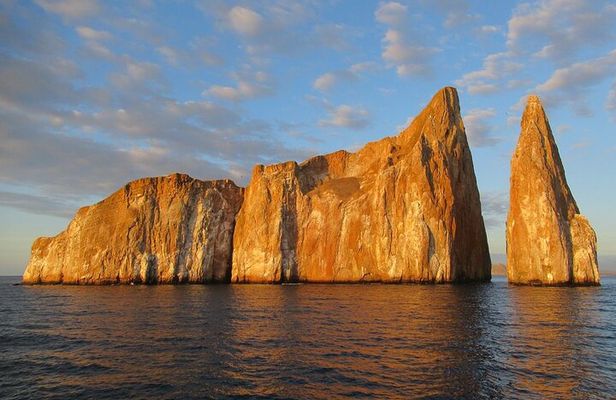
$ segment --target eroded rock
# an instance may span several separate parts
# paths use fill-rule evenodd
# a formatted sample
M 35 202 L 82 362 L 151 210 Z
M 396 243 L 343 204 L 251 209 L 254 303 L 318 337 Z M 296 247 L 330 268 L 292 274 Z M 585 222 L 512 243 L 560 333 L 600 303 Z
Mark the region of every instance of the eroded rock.
M 520 137 L 511 162 L 510 195 L 510 208 L 508 213 L 506 234 L 507 244 L 507 270 L 509 282 L 519 284 L 536 284 L 551 285 L 574 284 L 590 285 L 599 284 L 600 280 L 597 261 L 596 244 L 596 235 L 586 218 L 580 214 L 565 177 L 565 173 L 548 120 L 538 96 L 529 96 L 526 108 L 522 117 Z
M 444 88 L 435 95 L 429 104 L 404 131 L 395 137 L 389 137 L 368 144 L 356 153 L 341 151 L 312 158 L 302 163 L 289 162 L 268 166 L 256 166 L 237 219 L 234 240 L 232 282 L 260 282 L 267 283 L 290 282 L 453 282 L 490 280 L 491 265 L 472 159 L 460 113 L 457 92 L 452 88 Z
M 99 203 L 80 209 L 65 231 L 52 238 L 39 238 L 34 242 L 30 261 L 23 276 L 23 283 L 64 283 L 77 284 L 142 283 L 202 282 L 229 281 L 232 252 L 232 238 L 236 215 L 242 202 L 243 190 L 229 180 L 201 181 L 182 174 L 174 174 L 164 177 L 139 179 L 130 183 Z

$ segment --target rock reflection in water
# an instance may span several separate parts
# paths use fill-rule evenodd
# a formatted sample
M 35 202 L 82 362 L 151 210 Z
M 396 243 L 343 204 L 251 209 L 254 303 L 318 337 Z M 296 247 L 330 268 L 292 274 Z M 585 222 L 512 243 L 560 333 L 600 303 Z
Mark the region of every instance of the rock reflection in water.
M 444 397 L 465 398 L 607 398 L 616 396 L 615 341 L 616 281 L 607 279 L 602 287 L 568 288 L 538 288 L 507 286 L 504 281 L 481 285 L 363 285 L 227 286 L 77 287 L 55 286 L 28 287 L 7 285 L 6 278 L 0 286 L 0 398 L 189 398 L 250 396 L 268 398 L 340 398 L 346 396 L 388 398 Z

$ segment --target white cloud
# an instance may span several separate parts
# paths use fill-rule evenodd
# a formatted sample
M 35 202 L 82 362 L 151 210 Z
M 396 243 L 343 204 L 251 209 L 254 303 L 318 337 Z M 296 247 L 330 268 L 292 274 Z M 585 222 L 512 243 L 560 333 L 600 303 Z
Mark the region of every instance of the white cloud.
M 388 2 L 386 3 L 382 3 L 376 11 L 375 13 L 375 17 L 378 22 L 389 25 L 399 25 L 404 23 L 406 16 L 407 6 L 401 4 L 397 2 Z
M 81 38 L 88 40 L 93 40 L 97 41 L 98 40 L 102 41 L 104 40 L 108 40 L 112 38 L 112 36 L 109 32 L 100 30 L 96 30 L 92 28 L 85 26 L 77 26 L 76 31 Z
M 547 58 L 557 63 L 562 63 L 572 59 L 579 51 L 601 43 L 607 43 L 613 38 L 614 22 L 616 15 L 616 7 L 603 1 L 565 0 L 545 0 L 532 3 L 524 3 L 517 7 L 508 23 L 507 46 L 511 51 L 522 54 L 533 53 L 538 57 Z
M 473 109 L 466 113 L 463 118 L 468 138 L 471 145 L 475 147 L 487 147 L 495 145 L 501 141 L 501 138 L 495 137 L 491 135 L 493 128 L 489 121 L 491 119 L 496 116 L 496 111 L 492 108 L 486 108 L 484 109 Z
M 503 84 L 497 82 L 514 74 L 522 69 L 523 65 L 511 60 L 511 55 L 507 52 L 490 54 L 486 56 L 483 62 L 483 68 L 464 74 L 461 79 L 457 80 L 456 84 L 467 89 L 470 94 L 486 94 L 495 92 L 502 88 Z
M 606 55 L 601 57 L 582 62 L 575 63 L 565 67 L 557 69 L 547 81 L 537 86 L 537 90 L 543 92 L 549 92 L 557 90 L 576 91 L 597 83 L 609 76 L 612 76 L 616 70 L 616 49 Z
M 494 25 L 484 25 L 476 29 L 476 32 L 483 34 L 494 34 L 500 32 L 500 28 Z
M 342 70 L 338 70 L 325 73 L 316 78 L 313 84 L 314 88 L 321 91 L 327 91 L 336 85 L 342 82 L 346 82 L 358 80 L 361 73 L 376 69 L 377 67 L 376 63 L 372 62 L 362 62 L 351 65 L 349 68 Z
M 481 16 L 469 13 L 470 6 L 467 0 L 423 0 L 424 3 L 435 8 L 439 12 L 445 16 L 443 26 L 447 28 L 454 28 L 459 26 L 477 21 Z
M 329 127 L 339 127 L 359 129 L 367 127 L 370 123 L 369 116 L 369 112 L 363 108 L 359 107 L 353 107 L 349 105 L 341 105 L 337 107 L 330 107 L 328 111 L 328 118 L 318 122 L 320 126 Z
M 213 85 L 203 92 L 204 95 L 211 95 L 225 100 L 234 101 L 242 101 L 268 95 L 273 93 L 269 75 L 261 71 L 254 73 L 235 73 L 231 75 L 236 82 L 235 86 Z
M 317 89 L 322 91 L 326 91 L 332 88 L 336 84 L 344 80 L 351 80 L 356 79 L 355 75 L 346 70 L 329 72 L 323 74 L 316 78 L 312 86 Z
M 432 57 L 439 50 L 435 48 L 426 46 L 422 42 L 421 38 L 426 35 L 414 35 L 411 29 L 406 12 L 407 8 L 398 3 L 392 2 L 381 4 L 375 12 L 375 20 L 389 26 L 382 40 L 383 45 L 382 58 L 389 66 L 396 68 L 398 76 L 427 75 L 431 73 L 432 69 L 431 65 Z
M 484 216 L 484 221 L 487 229 L 504 229 L 505 221 L 509 206 L 509 196 L 507 192 L 495 191 L 489 192 L 482 192 L 481 197 L 482 213 Z
M 235 6 L 228 11 L 228 19 L 231 27 L 237 32 L 242 35 L 251 36 L 256 36 L 262 33 L 264 29 L 264 19 L 260 14 L 253 10 L 242 6 Z
M 37 4 L 42 7 L 45 11 L 57 14 L 65 18 L 79 18 L 93 16 L 97 14 L 100 10 L 99 3 L 95 0 L 36 0 Z
M 162 55 L 169 64 L 176 66 L 180 63 L 180 57 L 181 57 L 178 51 L 168 46 L 161 46 L 156 49 L 156 51 L 161 55 Z
M 206 38 L 198 37 L 190 41 L 188 47 L 172 46 L 167 44 L 156 47 L 156 52 L 169 64 L 175 67 L 181 67 L 194 69 L 203 67 L 203 65 L 210 66 L 219 66 L 223 64 L 223 60 L 210 50 L 211 44 Z

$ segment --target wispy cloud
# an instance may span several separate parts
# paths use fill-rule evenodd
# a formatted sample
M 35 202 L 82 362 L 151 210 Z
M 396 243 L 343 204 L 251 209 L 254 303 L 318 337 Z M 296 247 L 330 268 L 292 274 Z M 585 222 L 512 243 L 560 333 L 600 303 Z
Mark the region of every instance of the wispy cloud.
M 253 73 L 235 73 L 231 75 L 236 82 L 235 86 L 214 85 L 202 93 L 205 95 L 211 95 L 218 98 L 231 101 L 241 101 L 255 98 L 267 95 L 272 94 L 273 90 L 270 77 L 264 71 L 260 71 Z
M 319 125 L 325 127 L 337 127 L 357 129 L 362 129 L 366 127 L 370 124 L 370 115 L 368 111 L 361 107 L 355 107 L 348 105 L 342 105 L 335 107 L 331 106 L 328 110 L 328 117 L 319 121 Z
M 432 68 L 431 64 L 433 55 L 438 52 L 437 48 L 428 46 L 422 43 L 421 36 L 413 34 L 412 25 L 408 20 L 407 11 L 407 6 L 401 4 L 397 2 L 387 2 L 380 5 L 375 12 L 376 21 L 389 26 L 382 40 L 383 45 L 382 58 L 388 65 L 396 68 L 396 71 L 399 76 L 429 76 L 432 72 Z
M 500 191 L 493 191 L 489 192 L 481 192 L 481 199 L 482 211 L 487 231 L 488 230 L 504 229 L 509 203 L 508 193 Z
M 502 139 L 492 135 L 493 128 L 490 122 L 490 120 L 496 116 L 496 110 L 492 108 L 487 108 L 483 109 L 473 109 L 466 113 L 463 117 L 468 138 L 471 145 L 477 147 L 486 147 L 493 146 L 499 143 Z
M 362 72 L 373 70 L 377 68 L 376 62 L 363 62 L 351 65 L 349 68 L 341 70 L 337 70 L 325 73 L 317 77 L 313 83 L 313 87 L 321 91 L 327 91 L 338 84 L 344 82 L 350 82 L 358 80 Z
M 76 31 L 81 38 L 88 40 L 94 40 L 99 41 L 108 40 L 112 38 L 112 34 L 106 31 L 93 29 L 93 28 L 85 26 L 77 26 Z
M 537 57 L 546 58 L 560 64 L 568 62 L 582 50 L 596 44 L 610 42 L 613 38 L 614 25 L 613 21 L 616 16 L 616 7 L 608 2 L 601 1 L 591 2 L 580 0 L 546 0 L 530 3 L 524 3 L 518 6 L 508 23 L 507 46 L 513 52 L 521 54 L 533 53 Z
M 483 62 L 483 68 L 475 71 L 464 74 L 461 79 L 457 80 L 456 84 L 467 89 L 470 94 L 488 94 L 496 92 L 504 88 L 502 80 L 509 77 L 516 72 L 521 70 L 523 66 L 521 63 L 512 61 L 510 52 L 502 52 L 488 55 Z
M 65 18 L 69 18 L 73 19 L 87 17 L 96 15 L 100 10 L 101 8 L 99 4 L 96 0 L 36 0 L 36 3 L 46 11 L 59 15 Z

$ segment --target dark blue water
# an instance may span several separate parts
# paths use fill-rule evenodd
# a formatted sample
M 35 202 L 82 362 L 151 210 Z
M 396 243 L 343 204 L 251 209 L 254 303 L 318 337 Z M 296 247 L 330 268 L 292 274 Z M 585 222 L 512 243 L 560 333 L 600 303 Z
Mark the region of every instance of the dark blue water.
M 501 279 L 482 285 L 299 285 L 295 286 L 221 285 L 75 287 L 71 286 L 12 286 L 20 278 L 0 278 L 0 399 L 137 398 L 375 398 L 616 398 L 616 279 L 605 278 L 601 287 L 573 288 L 512 287 Z

